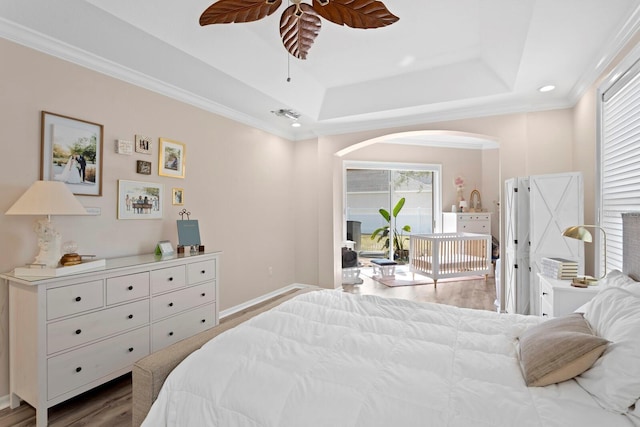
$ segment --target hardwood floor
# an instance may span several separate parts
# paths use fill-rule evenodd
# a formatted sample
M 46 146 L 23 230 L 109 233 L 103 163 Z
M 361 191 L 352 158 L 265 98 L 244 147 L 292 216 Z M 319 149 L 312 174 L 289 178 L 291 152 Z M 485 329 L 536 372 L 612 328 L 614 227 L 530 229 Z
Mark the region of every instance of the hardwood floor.
M 84 426 L 99 427 L 131 426 L 131 375 L 127 374 L 68 401 L 49 409 L 49 427 L 80 427 Z M 384 297 L 399 298 L 422 302 L 434 302 L 475 309 L 494 310 L 495 288 L 493 279 L 473 278 L 462 280 L 440 280 L 436 290 L 432 284 L 395 287 L 388 287 L 362 274 L 363 283 L 359 285 L 344 285 L 343 290 L 350 293 L 378 295 Z M 35 426 L 35 410 L 24 402 L 20 407 L 12 410 L 8 408 L 0 411 L 0 427 L 22 427 Z M 248 309 L 223 319 L 221 323 L 241 315 L 251 309 Z

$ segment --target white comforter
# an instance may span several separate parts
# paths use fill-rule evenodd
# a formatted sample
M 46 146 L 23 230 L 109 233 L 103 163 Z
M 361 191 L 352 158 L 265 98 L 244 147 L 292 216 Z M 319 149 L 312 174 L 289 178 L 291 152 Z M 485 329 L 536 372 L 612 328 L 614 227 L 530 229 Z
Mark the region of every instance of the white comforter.
M 192 354 L 171 373 L 143 426 L 222 426 L 227 427 L 250 426 L 296 427 L 329 426 L 387 427 L 406 426 L 604 426 L 611 427 L 632 425 L 625 416 L 603 411 L 574 380 L 542 388 L 527 388 L 523 381 L 517 357 L 516 335 L 542 320 L 531 316 L 507 315 L 434 304 L 419 304 L 401 300 L 352 295 L 334 291 L 319 291 L 302 295 L 217 337 Z

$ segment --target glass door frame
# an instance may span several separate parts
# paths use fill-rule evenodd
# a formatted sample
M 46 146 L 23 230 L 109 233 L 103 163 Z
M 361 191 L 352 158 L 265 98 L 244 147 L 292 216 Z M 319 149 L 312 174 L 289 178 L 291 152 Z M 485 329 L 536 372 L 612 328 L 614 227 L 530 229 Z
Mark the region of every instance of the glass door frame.
M 342 214 L 343 234 L 342 239 L 346 242 L 347 234 L 347 169 L 354 169 L 386 170 L 393 171 L 421 171 L 433 173 L 432 188 L 433 223 L 432 228 L 434 233 L 440 233 L 442 229 L 442 165 L 438 164 L 390 162 L 358 161 L 351 160 L 345 160 L 343 163 L 343 205 Z M 392 215 L 389 233 L 390 242 L 393 242 L 393 231 L 395 228 L 395 219 Z M 390 188 L 389 195 L 389 213 L 393 208 L 393 192 Z M 389 244 L 389 248 L 388 259 L 394 260 L 393 244 Z

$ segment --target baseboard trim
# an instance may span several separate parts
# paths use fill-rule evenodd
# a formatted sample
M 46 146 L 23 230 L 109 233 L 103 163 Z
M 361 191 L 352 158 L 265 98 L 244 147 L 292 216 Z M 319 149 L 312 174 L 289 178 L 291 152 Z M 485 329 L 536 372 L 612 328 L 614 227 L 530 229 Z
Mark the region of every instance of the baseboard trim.
M 10 400 L 9 395 L 5 395 L 7 396 L 0 396 L 0 410 L 7 408 L 10 406 Z
M 232 315 L 255 305 L 263 302 L 293 290 L 297 289 L 314 288 L 318 286 L 296 283 L 284 287 L 276 290 L 267 294 L 258 297 L 235 306 L 221 311 L 218 318 L 223 319 L 228 316 Z

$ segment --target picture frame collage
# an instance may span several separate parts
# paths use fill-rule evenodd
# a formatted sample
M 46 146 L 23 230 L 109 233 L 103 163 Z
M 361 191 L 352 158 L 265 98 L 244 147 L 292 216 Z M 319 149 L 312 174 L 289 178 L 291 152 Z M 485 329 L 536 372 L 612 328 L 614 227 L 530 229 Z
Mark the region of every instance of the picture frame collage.
M 102 196 L 104 139 L 104 126 L 98 123 L 46 111 L 41 111 L 41 142 L 40 179 L 63 181 L 75 195 L 88 196 Z M 131 180 L 118 180 L 117 219 L 161 219 L 164 191 L 164 184 Z M 186 144 L 166 138 L 159 138 L 158 149 L 158 176 L 185 179 L 186 159 Z M 134 142 L 118 139 L 115 148 L 116 153 L 130 155 L 134 152 L 139 154 L 153 155 L 153 140 L 148 136 L 136 134 Z M 151 161 L 136 159 L 136 174 L 151 175 L 153 166 Z M 173 187 L 171 193 L 172 205 L 184 205 L 184 188 Z

